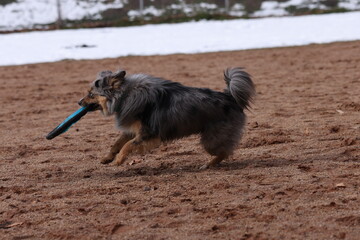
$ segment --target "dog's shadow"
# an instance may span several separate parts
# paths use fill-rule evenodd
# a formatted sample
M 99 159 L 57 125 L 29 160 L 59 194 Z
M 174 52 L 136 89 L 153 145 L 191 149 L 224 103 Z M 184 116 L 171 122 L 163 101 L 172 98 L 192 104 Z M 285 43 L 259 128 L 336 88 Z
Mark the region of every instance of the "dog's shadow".
M 234 171 L 241 170 L 247 168 L 257 168 L 280 167 L 289 165 L 294 164 L 295 160 L 283 159 L 279 158 L 273 159 L 267 159 L 255 158 L 257 159 L 238 160 L 234 160 L 230 162 L 223 162 L 218 166 L 203 170 L 200 170 L 201 164 L 193 164 L 195 163 L 179 166 L 163 166 L 163 165 L 155 167 L 141 165 L 143 166 L 128 168 L 125 167 L 120 170 L 114 174 L 113 172 L 110 177 L 117 178 L 135 177 L 142 176 L 152 176 L 171 175 L 182 174 L 187 173 L 194 174 L 202 172 L 225 171 Z M 300 163 L 297 160 L 296 163 Z M 305 161 L 301 161 L 302 164 Z

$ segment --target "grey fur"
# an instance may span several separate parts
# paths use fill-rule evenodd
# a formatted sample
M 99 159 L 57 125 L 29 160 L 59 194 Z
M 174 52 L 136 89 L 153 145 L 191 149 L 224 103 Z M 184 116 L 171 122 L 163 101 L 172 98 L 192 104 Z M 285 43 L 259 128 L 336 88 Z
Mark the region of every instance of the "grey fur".
M 232 96 L 234 97 L 236 101 L 242 108 L 246 108 L 247 110 L 249 107 L 249 102 L 250 104 L 253 100 L 253 96 L 255 95 L 255 88 L 250 75 L 241 68 L 229 68 L 224 71 L 224 79 Z
M 92 85 L 93 92 L 106 97 L 109 113 L 115 115 L 117 127 L 125 131 L 134 121 L 140 121 L 143 127 L 141 136 L 144 140 L 159 137 L 162 141 L 166 141 L 181 138 L 193 134 L 201 134 L 201 142 L 208 153 L 217 156 L 227 156 L 231 154 L 238 144 L 242 135 L 245 124 L 246 117 L 243 110 L 249 107 L 255 93 L 254 85 L 249 74 L 241 68 L 230 68 L 224 71 L 224 77 L 227 87 L 223 93 L 204 88 L 187 87 L 179 83 L 144 74 L 137 74 L 125 76 L 125 71 L 121 70 L 114 73 L 110 71 L 102 71 Z M 114 84 L 119 87 L 114 88 Z

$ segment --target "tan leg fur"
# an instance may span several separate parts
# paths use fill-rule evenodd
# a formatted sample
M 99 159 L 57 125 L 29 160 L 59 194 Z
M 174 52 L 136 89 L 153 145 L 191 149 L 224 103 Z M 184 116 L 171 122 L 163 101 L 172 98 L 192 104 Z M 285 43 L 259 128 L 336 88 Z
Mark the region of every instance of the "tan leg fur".
M 132 153 L 140 153 L 142 154 L 150 150 L 159 146 L 161 142 L 159 138 L 155 138 L 147 140 L 139 140 L 138 138 L 134 138 L 126 143 L 118 154 L 116 155 L 115 162 L 116 165 L 120 165 L 124 163 L 127 157 Z
M 130 134 L 122 134 L 119 138 L 111 148 L 110 153 L 105 157 L 101 160 L 102 165 L 103 164 L 107 164 L 113 161 L 115 157 L 120 151 L 126 143 L 132 139 L 134 137 Z
M 224 154 L 222 155 L 217 156 L 208 163 L 204 165 L 201 167 L 200 168 L 201 170 L 205 169 L 209 169 L 207 168 L 212 167 L 218 165 L 220 162 L 228 157 L 228 156 Z

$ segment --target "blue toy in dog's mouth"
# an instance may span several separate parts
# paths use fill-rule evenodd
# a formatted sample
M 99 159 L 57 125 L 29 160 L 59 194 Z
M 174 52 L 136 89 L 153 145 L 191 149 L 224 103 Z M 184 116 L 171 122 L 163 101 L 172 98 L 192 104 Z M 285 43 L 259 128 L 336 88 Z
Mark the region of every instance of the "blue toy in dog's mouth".
M 87 112 L 95 110 L 96 106 L 97 105 L 92 104 L 84 107 L 82 107 L 69 116 L 60 124 L 54 129 L 46 136 L 46 139 L 50 140 L 67 131 L 71 126 L 82 118 Z

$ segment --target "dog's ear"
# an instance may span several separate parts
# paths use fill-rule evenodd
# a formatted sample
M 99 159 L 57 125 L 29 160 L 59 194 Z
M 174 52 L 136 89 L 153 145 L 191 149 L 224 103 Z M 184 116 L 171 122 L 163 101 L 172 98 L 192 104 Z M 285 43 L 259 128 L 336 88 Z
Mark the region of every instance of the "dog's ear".
M 106 70 L 104 71 L 102 71 L 98 73 L 98 78 L 103 78 L 107 76 L 110 76 L 112 73 L 112 71 Z
M 112 78 L 110 80 L 109 85 L 113 88 L 115 89 L 120 88 L 120 87 L 123 82 L 124 78 L 126 74 L 127 73 L 123 70 L 120 70 L 112 74 Z
M 113 77 L 117 79 L 123 79 L 126 74 L 126 71 L 122 70 L 119 70 L 113 74 Z

